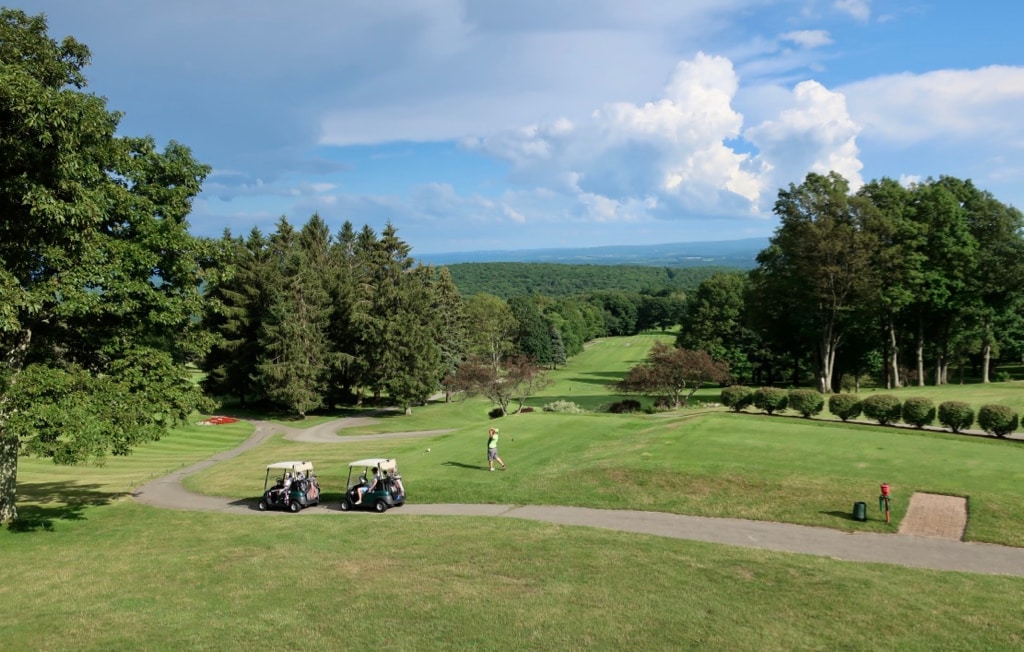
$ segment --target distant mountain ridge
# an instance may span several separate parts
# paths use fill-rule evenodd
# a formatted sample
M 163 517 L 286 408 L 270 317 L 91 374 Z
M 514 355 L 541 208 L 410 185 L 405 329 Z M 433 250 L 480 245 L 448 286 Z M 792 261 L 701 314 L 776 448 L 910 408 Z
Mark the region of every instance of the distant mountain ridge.
M 703 266 L 719 266 L 749 269 L 756 267 L 756 255 L 769 245 L 769 237 L 720 241 L 664 243 L 651 245 L 618 245 L 577 248 L 558 248 L 523 250 L 503 250 L 428 254 L 417 256 L 414 251 L 413 256 L 425 264 L 442 265 L 476 262 L 560 263 L 564 264 L 623 265 L 659 266 L 680 268 Z

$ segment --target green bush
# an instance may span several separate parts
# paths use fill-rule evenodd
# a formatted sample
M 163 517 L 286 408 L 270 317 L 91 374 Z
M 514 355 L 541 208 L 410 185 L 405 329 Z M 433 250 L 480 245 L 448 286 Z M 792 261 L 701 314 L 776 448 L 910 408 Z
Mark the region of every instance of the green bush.
M 543 411 L 548 412 L 572 414 L 582 413 L 586 411 L 575 403 L 570 401 L 558 400 L 543 406 Z
M 927 425 L 931 425 L 935 421 L 936 413 L 936 409 L 932 400 L 926 397 L 908 397 L 903 404 L 901 414 L 903 421 L 920 429 Z
M 985 404 L 979 409 L 978 416 L 978 425 L 987 432 L 995 435 L 999 437 L 1003 437 L 1014 432 L 1017 428 L 1019 422 L 1018 415 L 1015 410 L 1007 406 L 990 404 Z
M 974 422 L 975 415 L 973 410 L 969 404 L 961 401 L 946 401 L 939 405 L 938 410 L 938 417 L 939 423 L 948 428 L 954 433 L 958 433 L 972 426 Z
M 887 425 L 895 423 L 899 421 L 901 416 L 901 401 L 895 396 L 887 394 L 873 394 L 862 400 L 862 411 L 865 416 L 876 421 L 882 425 Z
M 732 385 L 723 389 L 721 393 L 721 404 L 735 411 L 740 411 L 753 404 L 754 389 L 741 385 Z
M 626 399 L 621 401 L 611 404 L 608 409 L 609 412 L 618 414 L 623 413 L 633 413 L 641 410 L 642 405 L 638 400 L 632 399 Z
M 830 412 L 844 421 L 857 418 L 861 414 L 862 408 L 861 400 L 857 395 L 848 393 L 830 395 L 828 403 Z
M 820 414 L 824 407 L 824 397 L 820 392 L 810 389 L 794 389 L 788 392 L 788 407 L 800 413 L 803 417 L 808 418 Z
M 763 387 L 754 391 L 753 398 L 753 405 L 759 409 L 766 412 L 770 415 L 776 412 L 784 412 L 788 403 L 788 393 L 785 389 L 772 387 Z

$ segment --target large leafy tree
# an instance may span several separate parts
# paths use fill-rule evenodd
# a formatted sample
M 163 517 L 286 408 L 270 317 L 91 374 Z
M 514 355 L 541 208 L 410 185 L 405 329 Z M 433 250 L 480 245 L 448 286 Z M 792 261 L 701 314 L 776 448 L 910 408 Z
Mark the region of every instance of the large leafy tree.
M 45 17 L 0 9 L 0 376 L 0 521 L 16 518 L 15 493 L 19 453 L 37 454 L 65 464 L 100 459 L 109 454 L 125 454 L 137 444 L 154 439 L 185 417 L 202 399 L 182 364 L 202 354 L 210 342 L 194 318 L 201 310 L 200 284 L 212 250 L 188 233 L 187 214 L 209 168 L 196 162 L 187 148 L 172 141 L 161 153 L 152 139 L 115 136 L 120 114 L 107 110 L 105 99 L 84 91 L 89 49 L 69 36 L 59 43 L 48 36 Z
M 481 293 L 470 297 L 465 303 L 465 312 L 469 337 L 469 345 L 470 353 L 488 359 L 492 368 L 498 374 L 502 360 L 513 350 L 517 322 L 507 302 L 497 296 Z
M 790 184 L 789 190 L 781 190 L 774 210 L 781 220 L 770 246 L 758 256 L 759 268 L 753 278 L 758 289 L 784 303 L 790 325 L 814 346 L 817 389 L 824 393 L 832 391 L 835 359 L 844 329 L 862 296 L 869 266 L 868 248 L 858 226 L 858 213 L 867 206 L 863 199 L 850 197 L 848 182 L 835 172 L 826 176 L 810 172 L 801 186 Z
M 867 291 L 861 312 L 868 320 L 879 324 L 883 332 L 882 347 L 886 388 L 900 387 L 903 383 L 900 372 L 901 339 L 898 330 L 903 312 L 915 301 L 915 287 L 919 286 L 925 262 L 923 225 L 912 219 L 911 202 L 912 192 L 891 178 L 868 182 L 857 193 L 869 202 L 860 215 L 860 228 L 870 243 Z
M 971 232 L 967 211 L 957 192 L 956 184 L 945 181 L 928 180 L 914 188 L 911 204 L 915 221 L 920 225 L 923 234 L 920 249 L 924 260 L 914 288 L 915 300 L 908 309 L 914 334 L 918 385 L 925 385 L 925 361 L 929 347 L 935 362 L 935 384 L 944 382 L 951 344 L 972 300 L 970 280 L 978 261 L 978 241 Z
M 741 272 L 720 272 L 706 279 L 691 296 L 683 313 L 682 326 L 675 341 L 678 347 L 707 351 L 713 358 L 728 362 L 734 376 L 748 378 L 752 375 L 753 369 L 747 354 L 755 349 L 756 336 L 745 324 L 745 294 L 748 284 L 747 275 Z
M 534 359 L 540 364 L 545 365 L 552 364 L 552 343 L 549 325 L 542 315 L 541 310 L 535 297 L 525 296 L 518 296 L 508 299 L 508 305 L 516 321 L 516 329 L 514 337 L 516 347 L 519 353 Z

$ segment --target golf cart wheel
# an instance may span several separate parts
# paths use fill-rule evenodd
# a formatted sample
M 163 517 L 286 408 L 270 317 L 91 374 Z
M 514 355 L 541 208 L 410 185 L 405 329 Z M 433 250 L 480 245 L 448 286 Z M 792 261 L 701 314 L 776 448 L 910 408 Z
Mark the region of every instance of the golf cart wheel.
M 341 511 L 350 511 L 353 507 L 353 505 L 349 499 L 346 498 L 341 501 L 340 507 Z
M 266 500 L 260 500 L 257 507 L 259 511 L 266 511 L 268 506 Z
M 383 500 L 378 500 L 374 506 L 376 512 L 381 513 L 385 512 L 388 508 L 387 503 Z
M 301 506 L 297 501 L 295 502 L 291 502 L 289 505 L 289 510 L 293 513 L 297 513 L 301 510 Z

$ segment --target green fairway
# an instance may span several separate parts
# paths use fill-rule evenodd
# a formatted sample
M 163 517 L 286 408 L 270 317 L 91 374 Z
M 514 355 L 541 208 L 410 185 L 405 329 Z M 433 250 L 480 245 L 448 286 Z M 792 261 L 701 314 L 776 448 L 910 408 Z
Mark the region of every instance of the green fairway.
M 493 650 L 524 649 L 718 649 L 741 650 L 843 649 L 859 650 L 1015 649 L 1024 643 L 1015 606 L 1024 598 L 1024 581 L 1009 578 L 916 570 L 506 519 L 323 514 L 244 516 L 163 511 L 125 502 L 93 509 L 58 533 L 0 534 L 5 581 L 0 586 L 0 631 L 9 649 L 96 650 L 159 649 L 245 650 L 273 648 L 285 640 L 312 649 Z
M 137 485 L 236 446 L 253 431 L 248 422 L 221 426 L 188 426 L 101 467 L 62 467 L 23 458 L 18 479 L 22 520 L 0 533 L 5 582 L 0 583 L 0 637 L 14 649 L 260 649 L 288 642 L 326 649 L 387 646 L 396 649 L 731 649 L 1016 649 L 1024 643 L 1015 610 L 998 607 L 1024 599 L 1024 581 L 1010 578 L 917 570 L 499 518 L 349 515 L 336 513 L 237 515 L 161 510 L 137 504 L 125 494 Z M 185 481 L 195 492 L 250 499 L 262 492 L 265 464 L 283 459 L 313 459 L 328 502 L 338 500 L 350 460 L 372 456 L 397 457 L 411 501 L 570 505 L 772 520 L 858 531 L 893 532 L 914 490 L 969 497 L 968 539 L 1024 546 L 1024 443 L 820 420 L 700 410 L 636 415 L 528 413 L 491 420 L 484 399 L 418 406 L 410 416 L 388 413 L 370 425 L 339 434 L 451 430 L 433 437 L 313 444 L 273 437 L 258 448 L 215 465 Z M 606 385 L 642 357 L 656 336 L 598 341 L 570 363 L 531 405 L 562 399 L 593 407 L 615 400 Z M 936 388 L 935 402 L 967 392 L 1008 404 L 1016 383 Z M 501 451 L 510 471 L 486 473 L 485 440 L 488 424 L 502 428 Z M 893 525 L 883 523 L 875 503 L 881 480 L 894 487 Z M 870 505 L 867 523 L 851 520 L 852 503 L 861 499 Z M 719 390 L 707 388 L 699 394 L 714 401 Z

